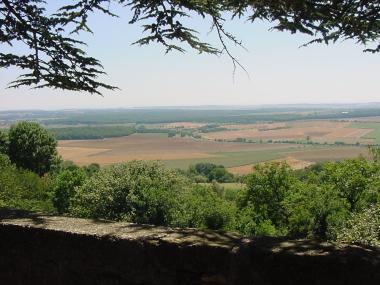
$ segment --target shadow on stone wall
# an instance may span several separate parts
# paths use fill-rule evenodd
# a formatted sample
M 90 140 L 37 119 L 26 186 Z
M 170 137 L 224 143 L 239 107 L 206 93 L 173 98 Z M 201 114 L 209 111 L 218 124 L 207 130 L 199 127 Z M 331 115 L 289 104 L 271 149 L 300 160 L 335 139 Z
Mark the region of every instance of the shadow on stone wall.
M 247 285 L 278 284 L 380 284 L 380 249 L 351 246 L 337 246 L 323 242 L 308 240 L 289 240 L 277 238 L 259 238 L 252 241 L 233 234 L 189 229 L 173 229 L 153 226 L 38 215 L 16 210 L 0 209 L 0 284 L 108 284 L 155 285 L 208 284 L 212 285 L 225 284 Z

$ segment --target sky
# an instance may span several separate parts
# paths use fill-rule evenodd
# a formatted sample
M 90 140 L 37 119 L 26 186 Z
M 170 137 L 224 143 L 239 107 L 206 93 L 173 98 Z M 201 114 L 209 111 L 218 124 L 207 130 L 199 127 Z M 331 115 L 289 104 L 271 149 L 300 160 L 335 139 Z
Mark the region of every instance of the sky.
M 340 42 L 329 46 L 318 44 L 302 48 L 299 47 L 311 39 L 307 36 L 298 34 L 294 35 L 284 32 L 269 31 L 270 25 L 264 22 L 248 23 L 242 20 L 234 20 L 226 25 L 227 29 L 242 41 L 247 50 L 231 45 L 231 51 L 247 69 L 248 75 L 239 68 L 233 77 L 233 66 L 227 55 L 218 56 L 195 53 L 188 48 L 186 53 L 172 52 L 166 55 L 163 46 L 155 44 L 141 47 L 131 44 L 142 36 L 142 30 L 138 23 L 133 25 L 127 24 L 131 16 L 128 10 L 114 7 L 114 10 L 121 18 L 112 18 L 98 14 L 90 16 L 90 24 L 94 34 L 81 34 L 81 39 L 88 43 L 88 54 L 101 60 L 107 74 L 101 81 L 120 87 L 119 91 L 105 91 L 103 96 L 74 92 L 67 92 L 49 89 L 40 89 L 34 90 L 27 87 L 15 89 L 8 89 L 7 84 L 19 75 L 20 71 L 13 68 L 0 70 L 0 110 L 42 109 L 47 110 L 89 108 L 120 108 L 166 106 L 190 106 L 213 105 L 253 106 L 267 104 L 346 103 L 380 102 L 380 54 L 362 53 L 364 48 L 351 41 Z M 188 20 L 194 28 L 200 32 L 200 37 L 204 40 L 218 45 L 215 34 L 208 34 L 210 23 L 195 16 Z M 4 50 L 5 46 L 0 46 L 0 51 Z

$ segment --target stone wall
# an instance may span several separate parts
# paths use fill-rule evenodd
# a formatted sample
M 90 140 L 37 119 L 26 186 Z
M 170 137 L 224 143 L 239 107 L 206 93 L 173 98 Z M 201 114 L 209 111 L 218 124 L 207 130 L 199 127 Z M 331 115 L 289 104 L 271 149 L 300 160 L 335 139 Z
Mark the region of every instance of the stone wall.
M 380 284 L 380 249 L 349 246 L 339 248 L 331 244 L 308 240 L 286 240 L 266 238 L 253 240 L 244 239 L 236 235 L 205 231 L 173 229 L 131 224 L 48 216 L 40 216 L 18 211 L 0 210 L 0 284 L 57 284 L 98 284 L 158 285 L 205 284 L 213 285 L 232 284 L 240 285 L 285 284 Z

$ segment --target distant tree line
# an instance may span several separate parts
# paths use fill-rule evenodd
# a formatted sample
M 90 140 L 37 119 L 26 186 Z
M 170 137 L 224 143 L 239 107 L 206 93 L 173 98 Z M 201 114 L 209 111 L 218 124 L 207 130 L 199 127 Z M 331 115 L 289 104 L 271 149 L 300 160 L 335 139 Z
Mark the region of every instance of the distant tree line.
M 63 111 L 50 113 L 46 112 L 40 114 L 34 115 L 35 119 L 42 117 L 41 123 L 45 125 L 75 125 L 79 124 L 90 125 L 113 124 L 125 124 L 129 123 L 142 124 L 168 123 L 183 122 L 193 122 L 209 124 L 249 124 L 267 122 L 283 122 L 300 120 L 337 119 L 341 120 L 349 118 L 380 116 L 380 112 L 379 108 L 368 108 L 346 109 L 340 108 L 334 109 L 322 108 L 318 109 L 302 108 L 287 108 L 268 108 L 248 110 L 195 110 L 161 109 L 147 110 L 143 109 L 117 110 L 88 110 L 80 113 L 72 111 Z M 13 116 L 7 113 L 8 119 L 20 119 L 15 113 Z
M 54 135 L 57 140 L 71 140 L 94 139 L 102 139 L 112 137 L 119 137 L 128 136 L 136 132 L 135 126 L 103 126 L 105 127 L 97 126 L 87 126 L 85 127 L 74 127 L 52 128 L 48 130 Z

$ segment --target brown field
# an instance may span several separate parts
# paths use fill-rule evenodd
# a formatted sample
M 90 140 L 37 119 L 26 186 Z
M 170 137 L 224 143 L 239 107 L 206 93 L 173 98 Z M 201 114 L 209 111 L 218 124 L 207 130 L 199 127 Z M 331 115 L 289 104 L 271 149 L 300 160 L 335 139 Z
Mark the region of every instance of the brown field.
M 347 143 L 366 142 L 370 142 L 370 140 L 362 138 L 373 130 L 371 129 L 362 129 L 350 127 L 351 122 L 320 120 L 322 121 L 306 121 L 292 122 L 287 124 L 283 123 L 275 124 L 258 124 L 244 125 L 239 129 L 235 129 L 240 125 L 230 125 L 222 126 L 231 129 L 227 131 L 215 132 L 204 134 L 203 137 L 210 140 L 233 140 L 239 138 L 243 138 L 257 140 L 304 140 L 308 137 L 313 141 L 323 143 L 333 143 L 337 141 L 342 141 Z
M 254 166 L 253 164 L 248 164 L 250 165 L 244 165 L 240 166 L 232 167 L 227 168 L 227 170 L 231 173 L 235 175 L 245 175 L 251 173 Z
M 314 162 L 302 160 L 297 159 L 291 156 L 290 156 L 283 158 L 274 160 L 271 162 L 286 162 L 292 169 L 296 170 L 303 169 L 313 164 L 314 164 Z M 245 165 L 233 167 L 228 168 L 228 171 L 236 175 L 245 175 L 251 173 L 254 166 L 254 164 L 248 164 L 250 165 Z
M 238 143 L 218 142 L 203 140 L 200 141 L 189 138 L 179 138 L 181 137 L 169 138 L 163 135 L 141 134 L 135 134 L 127 137 L 113 138 L 99 140 L 59 141 L 58 150 L 64 159 L 71 160 L 80 165 L 85 165 L 95 162 L 104 165 L 118 163 L 135 159 L 152 160 L 172 160 L 202 158 L 209 158 L 214 157 L 219 153 L 248 151 L 273 150 L 286 149 L 292 146 L 288 144 L 256 144 Z
M 303 151 L 297 151 L 289 153 L 289 155 L 283 158 L 272 160 L 272 162 L 284 162 L 288 163 L 291 168 L 295 170 L 303 169 L 318 162 L 331 161 L 335 161 L 352 158 L 356 158 L 360 156 L 368 157 L 368 153 L 366 149 L 362 148 L 348 147 L 337 147 L 339 148 L 321 149 L 310 149 Z M 254 166 L 254 164 L 250 164 L 227 168 L 229 172 L 239 175 L 243 175 L 251 173 Z
M 318 149 L 305 151 L 295 152 L 292 156 L 297 159 L 306 161 L 315 162 L 330 161 L 354 158 L 361 156 L 368 157 L 368 152 L 366 148 L 350 147 L 336 147 L 338 148 L 322 149 Z

